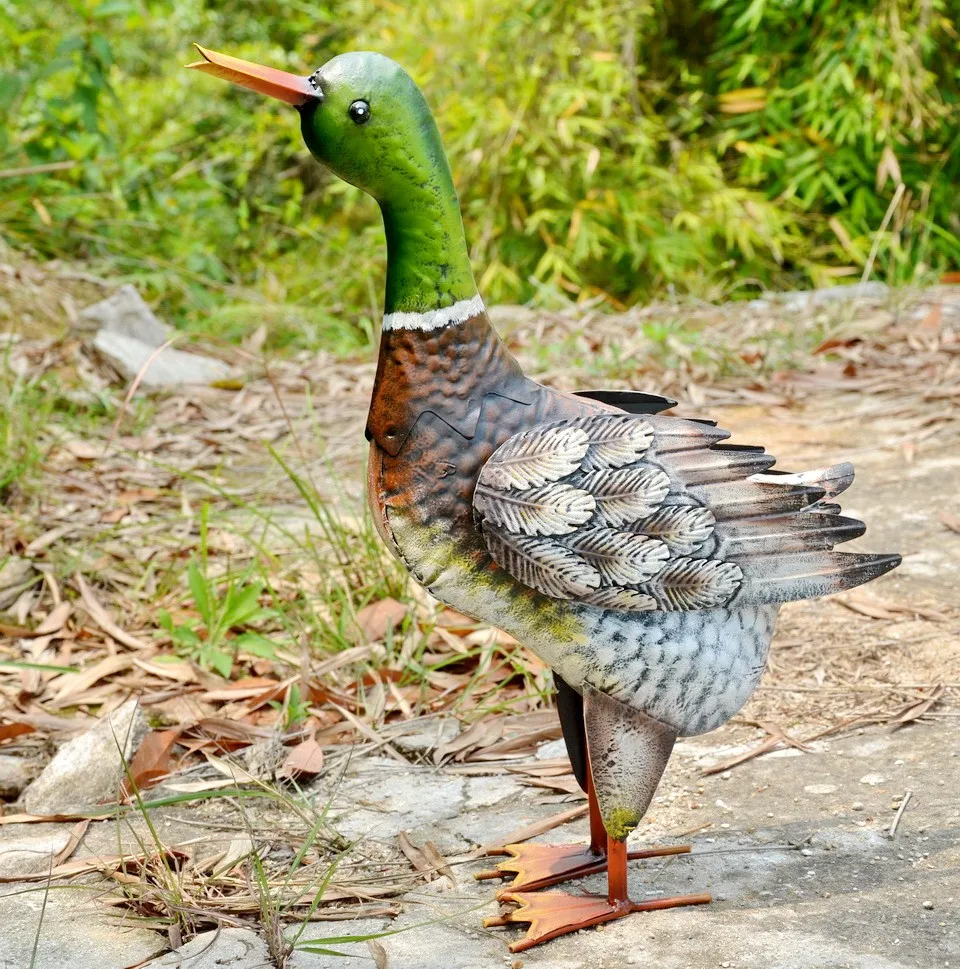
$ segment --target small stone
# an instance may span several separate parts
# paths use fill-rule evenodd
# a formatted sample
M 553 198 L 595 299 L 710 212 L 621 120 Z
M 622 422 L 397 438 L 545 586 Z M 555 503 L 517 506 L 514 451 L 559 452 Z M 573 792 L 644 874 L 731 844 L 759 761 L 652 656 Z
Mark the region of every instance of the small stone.
M 851 806 L 852 811 L 863 811 L 865 808 L 863 802 L 856 801 Z
M 130 762 L 149 728 L 137 700 L 131 699 L 102 719 L 85 733 L 64 744 L 40 775 L 23 793 L 24 808 L 28 813 L 40 815 L 71 813 L 116 800 L 124 777 L 123 760 Z
M 882 775 L 876 774 L 867 774 L 860 778 L 860 783 L 871 787 L 880 785 L 884 783 L 886 779 Z
M 18 797 L 22 791 L 40 772 L 40 765 L 36 760 L 5 754 L 0 754 L 0 798 L 13 800 Z
M 929 900 L 923 900 L 922 907 L 927 910 L 931 910 L 935 907 L 933 901 Z
M 731 779 L 732 775 L 731 771 L 727 770 L 720 775 L 722 780 L 727 780 Z
M 811 857 L 814 853 L 811 849 L 807 848 L 803 848 L 805 849 L 801 849 L 801 855 L 807 857 Z
M 0 838 L 0 875 L 7 877 L 31 875 L 46 872 L 52 867 L 52 859 L 67 847 L 70 839 L 70 829 L 64 829 L 42 834 L 29 834 L 17 833 L 12 837 Z
M 229 367 L 222 361 L 198 354 L 189 353 L 169 347 L 160 350 L 127 335 L 102 330 L 94 337 L 93 346 L 126 379 L 140 378 L 140 386 L 146 389 L 195 384 L 208 385 L 228 378 L 231 372 Z
M 835 792 L 837 789 L 836 785 L 828 784 L 812 784 L 804 787 L 804 792 L 816 795 L 827 795 Z
M 567 750 L 565 741 L 562 738 L 541 744 L 537 749 L 535 755 L 535 759 L 540 760 L 547 760 L 567 757 Z
M 78 315 L 79 329 L 100 330 L 130 336 L 152 347 L 159 347 L 169 338 L 169 328 L 159 320 L 134 286 L 128 283 L 106 298 L 83 309 Z
M 32 561 L 16 556 L 9 556 L 3 558 L 0 564 L 0 611 L 13 604 L 27 585 L 32 581 L 35 571 Z
M 233 928 L 222 928 L 201 934 L 180 948 L 147 963 L 144 969 L 177 969 L 181 967 L 192 969 L 259 969 L 271 964 L 266 944 L 256 933 L 247 929 Z
M 404 753 L 411 755 L 425 755 L 455 739 L 460 731 L 459 723 L 453 718 L 437 718 L 421 721 L 414 721 L 398 724 L 392 728 L 389 737 L 391 745 Z

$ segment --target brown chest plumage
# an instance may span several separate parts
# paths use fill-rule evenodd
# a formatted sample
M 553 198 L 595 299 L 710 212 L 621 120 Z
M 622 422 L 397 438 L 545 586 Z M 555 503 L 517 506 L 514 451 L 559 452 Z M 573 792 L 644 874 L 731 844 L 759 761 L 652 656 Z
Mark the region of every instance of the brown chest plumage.
M 393 538 L 388 519 L 399 514 L 423 526 L 439 526 L 481 570 L 492 564 L 474 520 L 472 498 L 481 468 L 497 447 L 522 428 L 545 421 L 600 410 L 600 405 L 558 394 L 527 379 L 484 315 L 436 331 L 396 330 L 384 332 L 367 430 L 371 445 L 368 481 L 368 496 L 380 533 L 419 579 L 418 570 Z

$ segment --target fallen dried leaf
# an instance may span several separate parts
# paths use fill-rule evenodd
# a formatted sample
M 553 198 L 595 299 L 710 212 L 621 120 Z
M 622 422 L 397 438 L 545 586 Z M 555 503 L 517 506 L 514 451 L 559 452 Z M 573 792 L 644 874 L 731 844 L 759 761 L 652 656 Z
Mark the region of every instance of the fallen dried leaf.
M 388 969 L 388 955 L 383 945 L 375 939 L 368 939 L 366 941 L 369 952 L 374 962 L 376 969 Z
M 77 586 L 84 604 L 90 616 L 99 627 L 116 641 L 133 649 L 149 649 L 148 645 L 120 628 L 111 618 L 104 608 L 98 601 L 81 574 L 77 573 L 75 577 Z
M 77 823 L 71 832 L 68 842 L 64 847 L 55 857 L 53 861 L 54 867 L 58 867 L 67 861 L 82 841 L 90 824 L 90 819 L 83 819 Z
M 310 737 L 291 749 L 277 772 L 279 778 L 296 777 L 303 774 L 314 775 L 320 772 L 323 767 L 324 761 L 323 749 L 314 737 Z
M 24 723 L 9 723 L 7 724 L 0 724 L 0 743 L 7 741 L 16 737 L 35 732 L 36 728 L 30 724 Z
M 108 656 L 93 666 L 77 674 L 64 674 L 51 683 L 51 687 L 60 686 L 50 702 L 54 708 L 63 706 L 74 697 L 84 692 L 100 680 L 113 675 L 132 666 L 131 658 L 124 655 Z
M 946 691 L 944 684 L 939 684 L 933 688 L 930 694 L 909 702 L 902 707 L 888 719 L 888 723 L 893 724 L 895 730 L 899 729 L 908 724 L 918 720 L 932 709 L 942 698 Z
M 161 731 L 153 731 L 145 737 L 129 765 L 129 775 L 124 782 L 124 794 L 128 796 L 135 790 L 143 790 L 155 784 L 170 773 L 170 754 L 182 732 L 180 728 Z
M 940 515 L 940 521 L 949 529 L 959 534 L 960 534 L 960 517 L 943 511 Z
M 357 613 L 357 622 L 367 641 L 379 641 L 385 638 L 388 631 L 400 625 L 408 612 L 408 606 L 392 598 L 386 598 L 362 607 Z

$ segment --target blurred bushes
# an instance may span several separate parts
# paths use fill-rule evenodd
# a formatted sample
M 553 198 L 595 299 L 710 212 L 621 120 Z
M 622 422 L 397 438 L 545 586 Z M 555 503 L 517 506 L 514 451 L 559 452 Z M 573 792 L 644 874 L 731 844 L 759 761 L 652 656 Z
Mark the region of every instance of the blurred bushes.
M 280 105 L 184 70 L 192 41 L 303 73 L 345 49 L 374 48 L 402 62 L 428 92 L 452 159 L 482 290 L 493 301 L 601 297 L 616 307 L 671 287 L 706 298 L 751 293 L 759 286 L 796 287 L 860 274 L 899 180 L 907 187 L 880 243 L 874 274 L 897 283 L 960 267 L 960 111 L 959 0 L 424 0 L 344 0 L 334 3 L 174 0 L 63 0 L 53 5 L 0 0 L 0 106 L 8 122 L 0 132 L 0 168 L 75 162 L 71 168 L 0 180 L 0 228 L 8 240 L 50 256 L 84 257 L 138 280 L 179 323 L 236 336 L 265 321 L 275 342 L 355 338 L 378 314 L 384 254 L 375 204 L 330 177 L 305 154 L 294 114 Z

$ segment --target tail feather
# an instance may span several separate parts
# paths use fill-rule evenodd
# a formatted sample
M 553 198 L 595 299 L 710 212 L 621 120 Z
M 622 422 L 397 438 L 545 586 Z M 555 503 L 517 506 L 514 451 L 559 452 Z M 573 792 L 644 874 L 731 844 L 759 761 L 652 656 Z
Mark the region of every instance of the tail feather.
M 793 484 L 784 485 L 753 481 L 749 478 L 735 481 L 689 487 L 689 492 L 713 512 L 718 521 L 782 515 L 798 512 L 814 504 L 825 496 L 824 488 Z
M 824 489 L 824 499 L 831 500 L 846 490 L 853 482 L 855 473 L 854 466 L 849 462 L 843 462 L 826 468 L 797 473 L 771 470 L 754 476 L 751 480 L 776 484 L 789 484 L 815 486 Z
M 724 555 L 736 560 L 743 557 L 807 551 L 828 550 L 839 544 L 862 536 L 867 528 L 861 521 L 837 515 L 812 512 L 800 515 L 788 515 L 758 519 L 749 519 L 743 522 L 725 524 L 718 529 Z
M 740 564 L 745 580 L 743 592 L 753 602 L 778 603 L 833 594 L 851 589 L 881 576 L 899 565 L 902 559 L 899 554 L 873 554 L 825 552 L 761 556 Z

